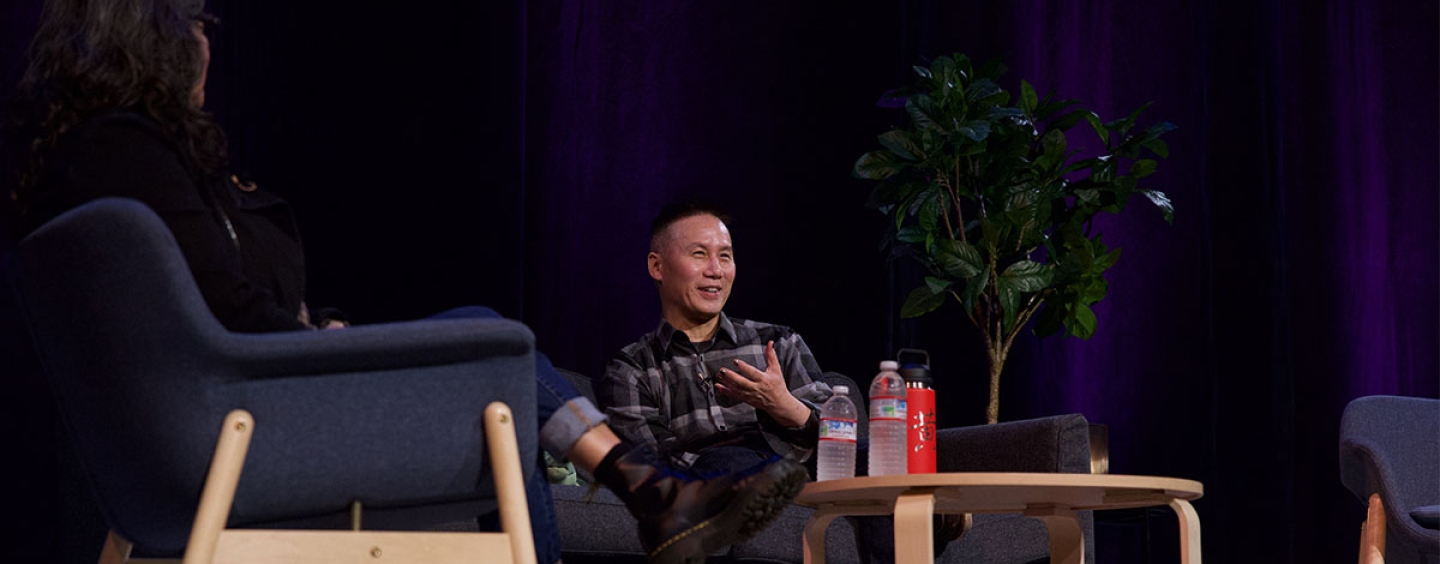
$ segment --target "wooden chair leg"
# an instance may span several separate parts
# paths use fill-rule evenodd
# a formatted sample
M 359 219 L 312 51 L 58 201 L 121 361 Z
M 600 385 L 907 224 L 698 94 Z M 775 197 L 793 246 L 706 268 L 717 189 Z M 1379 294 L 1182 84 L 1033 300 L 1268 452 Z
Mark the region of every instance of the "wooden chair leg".
M 326 562 L 353 561 L 358 554 L 364 561 L 384 557 L 387 561 L 453 563 L 468 562 L 480 555 L 512 554 L 512 564 L 537 564 L 512 413 L 504 403 L 494 402 L 485 410 L 486 432 L 504 533 L 397 532 L 225 529 L 254 428 L 254 420 L 245 410 L 234 410 L 225 419 L 205 484 L 183 561 L 129 559 L 131 543 L 112 532 L 103 549 L 100 564 L 212 564 L 218 562 Z
M 107 536 L 99 560 L 99 564 L 122 564 L 127 562 L 132 548 L 132 544 L 112 531 L 110 531 Z
M 536 564 L 536 556 L 523 480 L 523 473 L 519 458 L 513 415 L 507 405 L 501 402 L 493 402 L 485 409 L 486 433 L 496 485 L 502 530 L 510 537 L 514 564 Z
M 182 564 L 208 564 L 214 561 L 216 548 L 221 534 L 225 528 L 254 428 L 253 417 L 246 411 L 237 409 L 230 412 L 224 421 L 204 487 Z
M 1385 558 L 1386 528 L 1387 524 L 1383 504 L 1378 494 L 1372 494 L 1369 499 L 1366 521 L 1362 525 L 1359 560 L 1359 564 L 1384 564 Z

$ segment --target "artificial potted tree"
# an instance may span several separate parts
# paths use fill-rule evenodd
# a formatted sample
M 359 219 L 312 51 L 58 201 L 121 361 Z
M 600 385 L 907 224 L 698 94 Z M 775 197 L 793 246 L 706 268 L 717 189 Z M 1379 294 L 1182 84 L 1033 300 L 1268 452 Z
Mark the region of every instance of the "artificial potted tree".
M 1091 306 L 1105 297 L 1108 285 L 1102 274 L 1119 259 L 1120 249 L 1107 247 L 1092 220 L 1101 212 L 1118 213 L 1138 194 L 1157 206 L 1167 222 L 1173 222 L 1173 206 L 1163 192 L 1139 188 L 1140 180 L 1152 174 L 1169 149 L 1160 137 L 1176 127 L 1166 121 L 1137 130 L 1137 120 L 1149 103 L 1119 120 L 1106 121 L 1074 101 L 1038 96 L 1034 88 L 1023 80 L 1016 100 L 996 82 L 1006 69 L 996 62 L 978 69 L 962 54 L 937 58 L 927 67 L 913 67 L 918 77 L 912 87 L 886 93 L 880 105 L 905 109 L 905 124 L 878 135 L 881 148 L 861 155 L 852 170 L 856 177 L 876 181 L 868 205 L 892 218 L 884 241 L 892 256 L 917 259 L 927 271 L 922 284 L 909 293 L 900 313 L 903 318 L 925 315 L 952 299 L 980 331 L 989 359 L 989 402 L 985 411 L 988 424 L 998 421 L 1000 375 L 1016 337 L 1033 317 L 1035 333 L 1042 337 L 1060 332 L 1087 340 L 1096 331 L 1097 320 Z M 1072 149 L 1066 133 L 1080 123 L 1087 123 L 1102 146 L 1086 154 Z

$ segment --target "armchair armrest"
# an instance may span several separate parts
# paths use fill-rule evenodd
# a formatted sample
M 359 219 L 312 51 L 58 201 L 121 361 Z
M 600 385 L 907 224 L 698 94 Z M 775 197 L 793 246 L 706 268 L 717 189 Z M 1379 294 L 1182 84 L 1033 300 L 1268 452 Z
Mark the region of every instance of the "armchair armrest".
M 496 356 L 514 356 L 528 354 L 533 350 L 533 333 L 522 323 L 506 319 L 442 319 L 368 325 L 338 330 L 310 331 L 257 334 L 223 334 L 212 343 L 220 361 L 251 379 L 272 377 L 334 374 L 435 366 L 471 361 Z
M 1083 415 L 1072 414 L 987 425 L 941 429 L 937 438 L 937 469 L 942 472 L 1051 472 L 1090 473 L 1089 424 Z

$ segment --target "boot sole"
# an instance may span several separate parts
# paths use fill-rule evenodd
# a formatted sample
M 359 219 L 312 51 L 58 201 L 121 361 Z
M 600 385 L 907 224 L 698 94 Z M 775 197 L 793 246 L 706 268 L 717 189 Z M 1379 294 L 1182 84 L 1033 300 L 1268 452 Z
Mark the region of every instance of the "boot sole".
M 703 564 L 710 554 L 733 543 L 748 540 L 763 530 L 780 515 L 802 489 L 809 476 L 803 467 L 787 460 L 781 460 L 766 467 L 747 493 L 733 502 L 720 514 L 674 537 L 649 555 L 651 564 Z

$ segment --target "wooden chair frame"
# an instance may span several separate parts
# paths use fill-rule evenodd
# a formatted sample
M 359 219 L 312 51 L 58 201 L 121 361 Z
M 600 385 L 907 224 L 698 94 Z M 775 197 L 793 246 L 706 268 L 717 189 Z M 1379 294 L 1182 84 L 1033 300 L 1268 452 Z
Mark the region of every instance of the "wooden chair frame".
M 1372 493 L 1368 501 L 1367 519 L 1362 523 L 1361 531 L 1359 564 L 1384 564 L 1385 560 L 1386 534 L 1386 517 L 1382 501 L 1378 493 Z
M 485 409 L 485 431 L 496 484 L 502 533 L 231 529 L 225 528 L 255 424 L 247 410 L 232 410 L 224 420 L 183 560 L 130 558 L 131 543 L 111 530 L 100 557 L 99 564 L 273 564 L 290 563 L 443 564 L 481 561 L 537 564 L 513 418 L 510 408 L 501 402 L 493 402 Z

